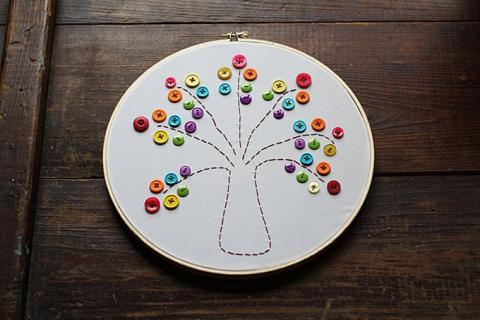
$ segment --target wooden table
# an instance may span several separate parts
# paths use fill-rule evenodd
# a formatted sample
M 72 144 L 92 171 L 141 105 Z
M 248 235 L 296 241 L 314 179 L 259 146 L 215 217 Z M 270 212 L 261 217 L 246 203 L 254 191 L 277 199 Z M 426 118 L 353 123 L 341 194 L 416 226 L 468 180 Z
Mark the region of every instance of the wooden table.
M 0 318 L 63 319 L 129 318 L 188 319 L 480 319 L 480 5 L 479 1 L 406 1 L 358 0 L 318 1 L 303 0 L 234 2 L 226 0 L 136 1 L 12 0 L 7 24 L 8 1 L 0 1 L 0 36 L 7 32 L 1 74 L 0 135 L 1 150 L 0 165 Z M 148 67 L 175 51 L 205 41 L 218 39 L 222 32 L 248 30 L 255 38 L 272 40 L 300 49 L 326 63 L 348 83 L 364 106 L 371 124 L 376 148 L 376 167 L 372 188 L 360 215 L 342 238 L 328 250 L 298 269 L 265 278 L 245 280 L 219 279 L 196 275 L 168 263 L 151 253 L 123 225 L 110 202 L 103 180 L 101 157 L 104 134 L 110 114 L 126 88 Z

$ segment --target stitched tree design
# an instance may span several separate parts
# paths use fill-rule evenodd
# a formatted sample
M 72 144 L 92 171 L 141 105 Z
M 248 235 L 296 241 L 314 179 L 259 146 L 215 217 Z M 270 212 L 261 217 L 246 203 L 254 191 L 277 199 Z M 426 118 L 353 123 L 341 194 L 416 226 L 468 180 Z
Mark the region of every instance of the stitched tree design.
M 273 79 L 271 88 L 263 88 L 261 96 L 262 102 L 267 105 L 253 126 L 245 128 L 242 116 L 244 108 L 251 108 L 256 103 L 252 96 L 253 84 L 258 76 L 255 68 L 246 68 L 247 58 L 239 53 L 233 57 L 231 62 L 234 68 L 221 67 L 217 70 L 218 88 L 211 88 L 201 85 L 201 75 L 195 74 L 169 76 L 164 83 L 169 90 L 167 100 L 189 112 L 189 118 L 181 117 L 174 112 L 168 112 L 162 109 L 154 109 L 150 120 L 145 116 L 139 116 L 133 120 L 134 129 L 139 132 L 146 132 L 149 128 L 153 128 L 153 141 L 160 147 L 168 142 L 180 147 L 186 142 L 203 144 L 208 152 L 217 153 L 220 162 L 206 167 L 196 168 L 191 164 L 165 171 L 164 179 L 155 179 L 145 182 L 154 195 L 146 199 L 145 208 L 148 213 L 156 213 L 162 206 L 173 211 L 189 194 L 188 181 L 208 171 L 217 171 L 226 177 L 226 189 L 224 205 L 219 213 L 221 217 L 218 229 L 218 248 L 227 254 L 241 256 L 252 256 L 263 255 L 272 250 L 272 235 L 268 223 L 268 214 L 262 206 L 262 196 L 258 183 L 259 172 L 266 164 L 281 163 L 283 167 L 281 174 L 290 174 L 296 182 L 306 184 L 305 192 L 315 196 L 322 188 L 328 196 L 335 196 L 341 191 L 340 183 L 335 180 L 325 181 L 332 170 L 327 159 L 335 155 L 337 150 L 336 142 L 343 137 L 344 131 L 339 127 L 333 127 L 330 135 L 325 132 L 326 124 L 322 118 L 285 120 L 287 113 L 294 113 L 295 108 L 304 108 L 310 101 L 309 88 L 312 82 L 311 76 L 303 72 L 298 74 L 292 87 L 283 80 Z M 235 96 L 238 127 L 236 138 L 229 137 L 209 105 L 209 95 Z M 250 195 L 256 203 L 256 211 L 253 216 L 250 211 L 253 228 L 234 227 L 235 217 L 231 217 L 230 206 L 242 207 L 241 202 L 235 198 L 235 194 Z M 289 132 L 290 136 L 277 140 L 275 133 L 268 134 L 271 142 L 255 150 L 252 146 L 262 128 L 268 121 L 281 121 L 284 132 Z M 229 247 L 228 243 L 238 243 L 228 238 L 239 236 L 249 237 L 255 232 L 256 245 L 247 247 Z M 251 175 L 252 185 L 248 187 L 235 184 L 236 178 L 240 175 Z M 276 149 L 287 146 L 292 150 L 283 156 L 272 156 Z M 198 133 L 197 129 L 200 125 L 210 130 L 208 137 Z M 176 79 L 184 78 L 185 85 L 178 83 Z M 217 137 L 217 142 L 210 141 L 209 137 Z

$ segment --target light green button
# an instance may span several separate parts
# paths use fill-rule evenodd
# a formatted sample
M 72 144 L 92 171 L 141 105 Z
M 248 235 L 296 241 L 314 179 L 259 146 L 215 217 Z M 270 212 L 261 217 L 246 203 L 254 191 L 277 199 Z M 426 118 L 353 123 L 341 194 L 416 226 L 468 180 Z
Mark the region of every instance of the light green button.
M 303 171 L 299 172 L 296 176 L 297 181 L 301 183 L 303 183 L 307 182 L 309 178 L 307 173 Z
M 177 188 L 177 192 L 178 196 L 183 197 L 187 196 L 189 194 L 189 190 L 187 186 L 180 186 Z
M 173 137 L 173 141 L 174 145 L 179 146 L 183 145 L 185 141 L 183 136 L 181 135 L 177 135 Z
M 183 106 L 186 110 L 190 110 L 194 108 L 195 104 L 194 100 L 188 100 L 183 102 Z
M 262 95 L 263 99 L 267 101 L 271 101 L 274 97 L 274 95 L 272 91 L 271 90 L 268 90 L 264 91 Z
M 316 138 L 312 138 L 311 141 L 310 139 L 308 145 L 310 149 L 315 150 L 319 149 L 320 145 L 320 141 Z
M 247 93 L 252 91 L 253 87 L 252 87 L 251 83 L 246 82 L 241 85 L 241 89 L 243 93 L 244 92 Z

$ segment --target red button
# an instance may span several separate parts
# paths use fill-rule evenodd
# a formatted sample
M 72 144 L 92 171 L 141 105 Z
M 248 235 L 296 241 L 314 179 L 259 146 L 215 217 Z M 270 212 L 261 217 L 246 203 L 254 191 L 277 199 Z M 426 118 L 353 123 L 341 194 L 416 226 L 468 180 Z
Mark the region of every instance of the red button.
M 340 183 L 339 182 L 335 180 L 332 180 L 328 182 L 327 187 L 328 192 L 332 195 L 336 195 L 340 193 L 341 189 Z
M 232 63 L 233 65 L 236 69 L 240 69 L 246 66 L 247 62 L 247 60 L 245 56 L 240 54 L 236 54 L 232 59 Z
M 138 116 L 140 117 L 135 118 L 133 122 L 134 129 L 139 132 L 143 132 L 148 129 L 149 126 L 149 122 L 147 118 L 143 116 Z
M 176 85 L 176 79 L 173 77 L 167 77 L 165 81 L 165 83 L 166 87 L 170 89 L 175 87 Z
M 297 85 L 301 88 L 307 88 L 311 85 L 312 81 L 311 76 L 307 73 L 301 73 L 297 75 L 296 80 Z
M 344 135 L 344 130 L 340 127 L 334 127 L 332 131 L 332 135 L 337 139 L 341 139 Z
M 145 209 L 148 213 L 153 214 L 159 211 L 160 207 L 160 202 L 158 198 L 154 197 L 150 197 L 146 199 L 145 204 Z

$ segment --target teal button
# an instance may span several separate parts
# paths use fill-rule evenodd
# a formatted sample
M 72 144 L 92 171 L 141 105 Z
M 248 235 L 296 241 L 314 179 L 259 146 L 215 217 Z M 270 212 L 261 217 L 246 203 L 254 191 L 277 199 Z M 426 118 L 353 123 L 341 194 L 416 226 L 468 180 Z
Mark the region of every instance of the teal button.
M 310 149 L 315 150 L 319 149 L 320 145 L 320 143 L 319 139 L 315 138 L 311 138 L 313 139 L 309 140 L 308 145 Z
M 291 98 L 287 98 L 283 100 L 282 104 L 282 108 L 288 111 L 294 109 L 295 105 L 295 101 Z
M 271 101 L 274 97 L 274 95 L 272 91 L 271 90 L 267 90 L 262 93 L 262 95 L 263 99 L 267 101 Z
M 246 82 L 241 85 L 241 91 L 246 93 L 251 92 L 253 88 L 251 84 L 251 83 Z
M 195 104 L 194 100 L 187 100 L 183 102 L 183 106 L 186 110 L 190 110 L 194 108 Z
M 198 97 L 204 99 L 202 98 L 206 98 L 209 94 L 209 89 L 204 86 L 199 87 L 196 91 L 196 93 Z
M 219 85 L 219 93 L 223 95 L 227 95 L 231 92 L 231 88 L 230 84 L 226 83 L 223 83 Z
M 189 194 L 189 190 L 187 186 L 179 186 L 177 189 L 177 195 L 181 197 L 184 197 L 188 195 Z
M 309 178 L 307 173 L 303 171 L 299 172 L 296 176 L 297 181 L 301 183 L 303 183 L 307 182 Z
M 171 186 L 175 185 L 178 181 L 178 176 L 174 173 L 173 172 L 166 174 L 166 175 L 164 180 L 167 185 Z
M 169 125 L 172 127 L 178 127 L 181 123 L 181 118 L 177 115 L 171 115 L 168 120 Z
M 174 145 L 179 146 L 183 145 L 185 141 L 183 136 L 181 135 L 178 135 L 174 136 L 172 140 L 173 140 Z
M 305 166 L 308 166 L 312 164 L 314 160 L 314 158 L 312 154 L 308 153 L 303 153 L 300 158 L 300 162 Z
M 301 133 L 305 131 L 307 127 L 305 122 L 302 120 L 298 120 L 294 122 L 293 127 L 294 131 L 298 133 Z

